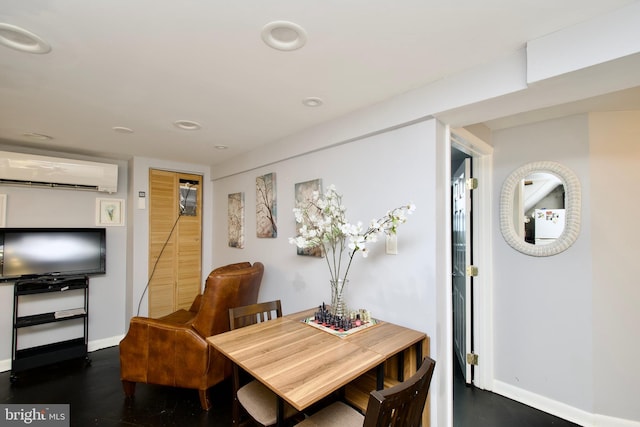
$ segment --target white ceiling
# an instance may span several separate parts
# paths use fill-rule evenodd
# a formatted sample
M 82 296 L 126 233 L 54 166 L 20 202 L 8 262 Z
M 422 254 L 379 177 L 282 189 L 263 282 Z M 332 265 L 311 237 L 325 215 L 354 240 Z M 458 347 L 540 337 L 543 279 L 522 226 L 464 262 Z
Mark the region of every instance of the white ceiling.
M 304 0 L 179 0 L 115 0 L 108 2 L 80 0 L 2 0 L 0 23 L 16 25 L 40 36 L 53 47 L 49 54 L 31 54 L 0 46 L 0 143 L 119 158 L 135 155 L 211 165 L 337 117 L 419 87 L 452 74 L 504 57 L 524 47 L 526 42 L 634 2 L 630 0 L 385 0 L 314 1 Z M 271 49 L 261 40 L 261 30 L 269 21 L 292 21 L 305 29 L 308 43 L 300 49 L 288 52 Z M 192 120 L 201 124 L 201 130 L 181 130 L 172 125 L 175 120 Z M 310 108 L 301 104 L 305 97 L 321 97 L 323 106 Z M 46 134 L 54 138 L 48 141 L 33 140 L 26 133 Z M 113 127 L 129 127 L 133 134 L 114 132 Z M 509 122 L 493 121 L 494 127 L 507 126 Z M 224 151 L 214 149 L 218 144 L 230 147 Z

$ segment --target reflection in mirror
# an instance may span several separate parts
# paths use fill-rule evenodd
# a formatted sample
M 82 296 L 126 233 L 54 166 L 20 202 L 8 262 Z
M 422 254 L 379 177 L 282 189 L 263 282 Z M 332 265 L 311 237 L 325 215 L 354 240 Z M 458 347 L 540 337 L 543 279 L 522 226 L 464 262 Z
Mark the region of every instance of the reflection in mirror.
M 503 184 L 500 205 L 500 228 L 505 241 L 516 250 L 531 256 L 548 256 L 557 254 L 565 250 L 573 244 L 577 238 L 580 228 L 581 195 L 580 184 L 575 174 L 570 170 L 559 163 L 546 161 L 527 164 L 512 172 Z
M 551 243 L 563 233 L 565 222 L 565 191 L 561 179 L 554 174 L 543 172 L 534 172 L 524 177 L 518 184 L 514 192 L 514 223 L 518 235 L 527 243 L 538 245 Z

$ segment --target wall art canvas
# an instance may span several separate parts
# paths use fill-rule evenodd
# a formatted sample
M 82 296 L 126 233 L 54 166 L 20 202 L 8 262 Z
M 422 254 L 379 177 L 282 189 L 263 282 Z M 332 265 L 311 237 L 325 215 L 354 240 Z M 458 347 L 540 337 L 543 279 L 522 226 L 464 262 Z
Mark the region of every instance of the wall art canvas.
M 295 184 L 295 207 L 298 208 L 305 205 L 311 199 L 314 192 L 315 191 L 322 193 L 322 179 L 315 179 L 312 180 Z M 308 256 L 322 257 L 322 250 L 320 246 L 318 246 L 311 248 L 297 248 L 297 255 Z M 296 224 L 296 230 L 299 225 L 300 224 Z
M 275 173 L 270 173 L 256 178 L 256 235 L 260 238 L 277 238 L 277 215 L 276 192 L 276 177 Z
M 244 248 L 244 194 L 243 192 L 228 194 L 228 246 L 242 249 Z

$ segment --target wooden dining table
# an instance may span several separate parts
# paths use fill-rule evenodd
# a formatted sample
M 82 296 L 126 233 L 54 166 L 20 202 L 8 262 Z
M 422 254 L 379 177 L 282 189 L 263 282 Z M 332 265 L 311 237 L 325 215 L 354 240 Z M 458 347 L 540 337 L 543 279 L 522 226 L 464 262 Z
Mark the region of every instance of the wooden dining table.
M 308 324 L 304 320 L 314 315 L 312 309 L 230 331 L 207 338 L 208 343 L 275 393 L 278 397 L 278 425 L 282 425 L 284 400 L 299 411 L 303 411 L 310 406 L 367 374 L 375 373 L 373 387 L 380 389 L 389 384 L 388 374 L 392 372 L 395 377 L 391 381 L 402 381 L 405 375 L 414 373 L 422 359 L 422 354 L 428 350 L 428 338 L 424 333 L 383 321 L 376 321 L 374 325 L 345 336 L 339 336 Z M 367 391 L 360 399 L 354 398 L 355 405 L 365 410 L 369 390 L 364 386 Z M 391 358 L 398 360 L 393 366 L 387 366 Z M 405 366 L 405 360 L 413 361 L 412 366 Z M 407 349 L 412 349 L 409 356 L 404 354 Z M 355 397 L 357 392 L 349 394 Z

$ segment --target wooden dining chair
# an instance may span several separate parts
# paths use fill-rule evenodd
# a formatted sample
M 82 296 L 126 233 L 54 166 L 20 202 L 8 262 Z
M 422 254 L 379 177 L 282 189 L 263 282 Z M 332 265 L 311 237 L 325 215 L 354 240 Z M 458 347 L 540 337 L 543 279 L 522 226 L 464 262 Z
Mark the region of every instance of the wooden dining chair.
M 405 381 L 390 388 L 370 393 L 365 416 L 341 401 L 333 403 L 307 418 L 295 427 L 312 427 L 316 426 L 331 427 L 349 427 L 353 426 L 364 427 L 418 427 L 420 424 L 436 362 L 432 358 L 426 357 L 417 372 Z
M 241 386 L 240 369 L 234 363 L 233 372 L 233 422 L 235 426 L 240 426 L 241 409 L 255 421 L 263 426 L 271 426 L 276 424 L 277 418 L 277 396 L 259 381 L 253 380 Z M 231 330 L 270 320 L 282 316 L 281 301 L 277 300 L 228 309 Z M 285 419 L 295 416 L 298 412 L 285 402 L 284 409 Z

